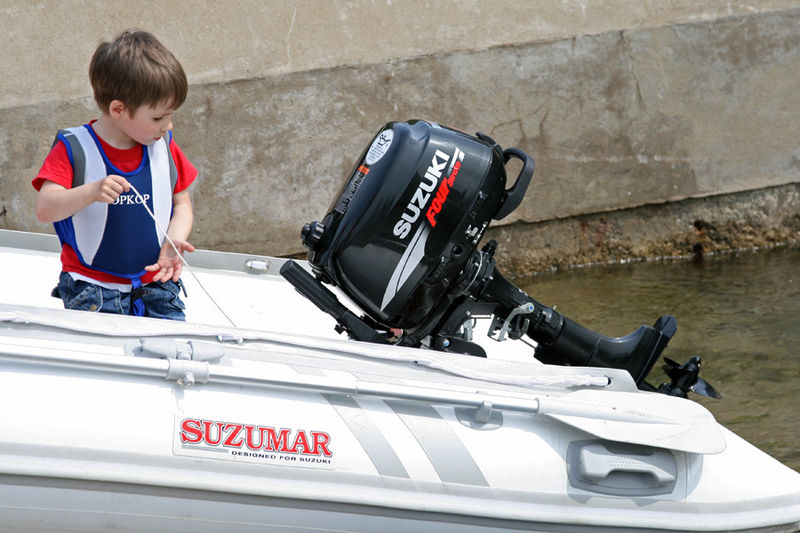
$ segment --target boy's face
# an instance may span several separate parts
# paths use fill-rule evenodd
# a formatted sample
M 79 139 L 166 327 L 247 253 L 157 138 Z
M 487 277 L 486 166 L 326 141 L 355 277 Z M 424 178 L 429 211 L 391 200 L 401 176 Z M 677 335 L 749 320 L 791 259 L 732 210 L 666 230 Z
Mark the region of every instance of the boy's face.
M 174 109 L 164 104 L 159 104 L 152 106 L 144 105 L 139 107 L 131 114 L 127 109 L 123 110 L 120 116 L 119 127 L 130 139 L 140 144 L 149 145 L 166 135 L 168 131 L 172 129 L 172 121 L 171 119 Z

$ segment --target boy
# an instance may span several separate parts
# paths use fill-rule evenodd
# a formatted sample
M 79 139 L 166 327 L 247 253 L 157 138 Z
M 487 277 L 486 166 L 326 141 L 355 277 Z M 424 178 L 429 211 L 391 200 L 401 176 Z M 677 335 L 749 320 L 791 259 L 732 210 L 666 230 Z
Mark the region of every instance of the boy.
M 179 62 L 152 34 L 140 31 L 125 31 L 112 41 L 100 44 L 92 57 L 89 73 L 95 99 L 101 111 L 101 117 L 85 125 L 60 131 L 33 184 L 37 190 L 36 215 L 40 221 L 53 223 L 62 245 L 62 270 L 54 296 L 61 296 L 65 308 L 183 320 L 185 307 L 179 296 L 182 261 L 162 232 L 171 238 L 179 253 L 195 251 L 187 239 L 193 223 L 192 205 L 187 189 L 197 176 L 197 171 L 172 139 L 172 113 L 184 103 L 188 89 L 187 79 Z

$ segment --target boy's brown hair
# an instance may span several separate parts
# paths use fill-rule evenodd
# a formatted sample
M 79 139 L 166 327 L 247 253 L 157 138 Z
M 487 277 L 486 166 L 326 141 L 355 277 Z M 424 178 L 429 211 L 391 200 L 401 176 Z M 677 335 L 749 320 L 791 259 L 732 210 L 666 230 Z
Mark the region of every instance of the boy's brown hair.
M 136 30 L 130 30 L 120 33 L 112 42 L 103 42 L 97 48 L 90 63 L 89 74 L 96 102 L 103 112 L 107 113 L 112 100 L 120 100 L 132 116 L 141 105 L 151 106 L 164 104 L 173 109 L 180 107 L 185 100 L 188 90 L 188 83 L 182 66 L 170 51 L 148 32 Z

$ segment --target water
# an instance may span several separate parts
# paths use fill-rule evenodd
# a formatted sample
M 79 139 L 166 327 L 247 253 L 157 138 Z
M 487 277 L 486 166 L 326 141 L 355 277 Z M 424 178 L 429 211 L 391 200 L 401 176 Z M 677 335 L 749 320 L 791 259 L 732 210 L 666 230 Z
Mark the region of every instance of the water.
M 671 314 L 677 318 L 678 330 L 663 355 L 682 363 L 694 354 L 702 357 L 701 375 L 725 396 L 720 400 L 710 400 L 691 392 L 690 397 L 707 407 L 722 424 L 793 469 L 800 471 L 800 272 L 800 247 L 708 257 L 702 262 L 654 262 L 595 267 L 514 279 L 515 283 L 541 303 L 556 307 L 560 313 L 597 332 L 613 336 L 627 335 L 642 323 L 651 324 L 662 314 Z M 647 380 L 656 386 L 667 379 L 659 361 Z

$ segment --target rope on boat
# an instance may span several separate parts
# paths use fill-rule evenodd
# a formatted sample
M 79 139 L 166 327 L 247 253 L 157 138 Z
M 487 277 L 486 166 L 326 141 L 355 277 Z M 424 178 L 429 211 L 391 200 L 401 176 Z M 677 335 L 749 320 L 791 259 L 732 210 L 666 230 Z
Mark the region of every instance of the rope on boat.
M 233 327 L 238 327 L 235 323 L 223 309 L 208 291 L 191 268 L 183 256 L 167 233 L 148 206 L 144 198 L 134 186 L 130 184 L 131 188 L 134 192 L 140 202 L 139 203 L 144 207 L 148 214 L 156 224 L 158 228 L 163 234 L 172 247 L 176 254 L 181 260 L 183 264 L 193 277 L 202 290 L 208 297 L 214 305 L 228 321 Z

